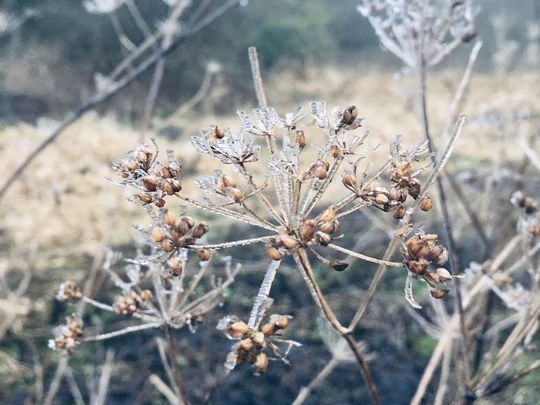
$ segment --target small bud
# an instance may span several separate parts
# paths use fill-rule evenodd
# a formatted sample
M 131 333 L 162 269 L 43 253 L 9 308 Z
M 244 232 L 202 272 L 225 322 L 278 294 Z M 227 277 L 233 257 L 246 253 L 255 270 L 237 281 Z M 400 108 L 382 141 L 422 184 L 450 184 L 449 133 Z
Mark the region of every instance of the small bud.
M 282 260 L 284 258 L 284 254 L 279 250 L 272 246 L 268 246 L 267 250 L 266 248 L 266 253 L 267 255 L 271 260 L 278 261 Z
M 431 197 L 424 197 L 420 203 L 419 206 L 422 211 L 426 212 L 432 209 L 432 201 Z
M 199 251 L 198 249 L 198 254 L 199 258 L 203 261 L 208 261 L 210 258 L 210 251 L 206 249 L 200 249 Z

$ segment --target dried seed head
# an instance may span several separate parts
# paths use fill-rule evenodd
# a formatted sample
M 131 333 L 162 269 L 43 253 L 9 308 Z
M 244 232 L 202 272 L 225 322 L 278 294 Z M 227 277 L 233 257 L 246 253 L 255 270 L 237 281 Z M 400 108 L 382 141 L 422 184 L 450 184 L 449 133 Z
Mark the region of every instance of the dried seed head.
M 204 261 L 208 261 L 210 258 L 210 251 L 206 249 L 199 249 L 198 251 L 198 255 L 201 260 Z
M 436 264 L 441 265 L 447 262 L 448 258 L 448 251 L 447 249 L 440 245 L 435 245 L 429 249 L 429 257 L 433 259 L 434 260 Z
M 185 225 L 189 231 L 195 224 L 195 221 L 191 217 L 186 215 L 181 218 L 181 223 Z
M 313 172 L 315 176 L 316 177 L 320 180 L 322 180 L 326 179 L 328 172 L 329 166 L 328 162 L 323 161 L 315 167 L 314 172 Z
M 303 130 L 297 130 L 296 133 L 295 139 L 301 151 L 305 146 L 306 144 L 306 141 L 305 134 Z
M 281 233 L 276 239 L 276 244 L 277 242 L 278 246 L 282 246 L 289 250 L 295 249 L 298 245 L 299 244 L 297 240 L 293 237 L 285 233 Z
M 395 211 L 394 210 L 393 218 L 397 219 L 401 219 L 405 216 L 406 212 L 406 208 L 403 205 L 399 205 Z
M 227 332 L 230 337 L 234 339 L 240 339 L 249 332 L 249 328 L 245 322 L 241 321 L 237 321 L 233 323 L 228 327 Z
M 163 180 L 161 180 L 159 184 L 159 188 L 166 194 L 169 195 L 173 195 L 174 193 L 174 189 L 171 183 L 165 179 Z
M 421 191 L 421 186 L 418 182 L 413 179 L 413 180 L 410 181 L 408 189 L 409 194 L 415 199 L 417 199 Z
M 276 329 L 275 324 L 272 322 L 267 322 L 262 326 L 261 331 L 265 336 L 270 336 L 274 334 Z
M 411 261 L 407 263 L 408 268 L 412 273 L 417 274 L 423 274 L 427 269 L 429 265 L 428 261 L 424 259 L 420 259 L 417 261 Z
M 438 289 L 430 290 L 431 297 L 439 299 L 446 297 L 444 296 L 448 295 L 449 291 L 448 289 L 444 289 L 440 288 L 442 289 Z
M 159 208 L 161 208 L 165 206 L 166 202 L 163 198 L 160 198 L 156 199 L 154 203 L 155 203 L 155 205 Z
M 150 290 L 146 289 L 141 292 L 140 297 L 143 302 L 146 303 L 150 302 L 153 296 L 152 292 Z
M 388 203 L 389 201 L 389 199 L 387 195 L 381 192 L 381 193 L 376 194 L 375 198 L 375 202 L 380 205 L 384 205 Z
M 163 219 L 164 223 L 169 226 L 173 226 L 174 225 L 176 221 L 174 215 L 169 211 L 168 211 L 164 214 Z
M 209 228 L 208 224 L 204 222 L 203 222 L 201 223 L 200 223 L 193 228 L 192 236 L 196 239 L 201 238 L 202 236 L 208 232 Z
M 61 284 L 58 292 L 55 298 L 60 301 L 77 301 L 83 298 L 82 290 L 78 287 L 76 283 L 71 281 L 66 281 Z
M 270 320 L 273 322 L 277 329 L 286 329 L 289 323 L 289 319 L 287 317 L 287 316 L 275 314 L 271 315 Z
M 284 253 L 283 253 L 279 250 L 276 248 L 272 246 L 268 246 L 266 250 L 267 255 L 271 260 L 278 261 L 282 260 L 284 257 Z
M 217 126 L 216 125 L 213 129 L 212 134 L 216 139 L 220 139 L 224 138 L 225 134 L 225 131 L 221 128 Z
M 493 281 L 495 282 L 498 287 L 503 288 L 503 289 L 508 287 L 512 281 L 512 278 L 508 275 L 504 273 L 498 272 L 491 276 Z
M 419 206 L 422 211 L 426 212 L 430 210 L 431 210 L 433 203 L 432 205 L 432 201 L 431 197 L 424 197 L 420 203 Z

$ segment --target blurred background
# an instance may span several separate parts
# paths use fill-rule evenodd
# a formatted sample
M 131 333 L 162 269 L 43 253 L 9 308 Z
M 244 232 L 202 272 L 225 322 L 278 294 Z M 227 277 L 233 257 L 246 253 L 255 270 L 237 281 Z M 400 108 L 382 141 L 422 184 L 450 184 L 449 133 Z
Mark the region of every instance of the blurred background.
M 283 113 L 314 100 L 325 100 L 332 105 L 356 105 L 376 145 L 401 134 L 409 145 L 422 139 L 415 98 L 414 76 L 392 55 L 382 50 L 369 22 L 356 10 L 357 0 L 251 0 L 241 4 L 183 42 L 165 59 L 160 86 L 150 111 L 147 104 L 154 76 L 153 68 L 73 124 L 33 162 L 0 202 L 0 404 L 40 403 L 54 378 L 60 355 L 47 349 L 47 341 L 70 308 L 54 300 L 58 284 L 67 279 L 83 282 L 93 267 L 100 268 L 107 248 L 128 256 L 134 252 L 134 223 L 148 224 L 144 211 L 127 201 L 128 193 L 105 179 L 113 174 L 111 163 L 122 158 L 143 136 L 156 138 L 162 150 L 169 146 L 181 153 L 186 173 L 204 172 L 207 163 L 196 159 L 189 142 L 191 136 L 213 124 L 238 128 L 235 110 L 257 107 L 246 48 L 257 47 L 269 103 Z M 1 0 L 0 5 L 0 171 L 3 181 L 69 112 L 84 104 L 123 60 L 167 19 L 171 6 L 164 0 L 135 0 L 143 25 L 125 3 L 108 13 L 99 10 L 115 1 L 31 0 Z M 517 167 L 524 156 L 510 140 L 538 135 L 540 108 L 540 0 L 477 0 L 480 12 L 476 18 L 478 37 L 484 41 L 463 108 L 470 122 L 450 165 L 465 178 L 488 176 L 495 154 L 502 167 Z M 230 345 L 215 328 L 216 320 L 228 313 L 247 314 L 263 274 L 264 250 L 249 250 L 235 249 L 230 254 L 245 266 L 223 305 L 208 317 L 195 335 L 184 329 L 177 332 L 186 384 L 195 403 L 289 403 L 329 360 L 327 331 L 316 319 L 317 311 L 302 280 L 292 265 L 281 272 L 272 292 L 278 310 L 295 316 L 293 338 L 305 344 L 291 355 L 292 367 L 277 363 L 264 377 L 253 377 L 249 369 L 239 369 L 216 387 L 216 377 Z M 436 341 L 411 318 L 402 294 L 403 278 L 390 274 L 358 337 L 377 355 L 372 368 L 385 404 L 408 403 Z M 98 383 L 107 350 L 112 349 L 116 357 L 106 404 L 166 403 L 146 379 L 161 368 L 150 331 L 116 340 L 84 345 L 69 360 L 69 380 L 77 381 L 84 402 L 91 402 L 90 393 Z M 442 130 L 455 89 L 461 78 L 472 45 L 466 43 L 432 72 L 428 80 L 428 103 L 434 134 Z M 369 397 L 353 365 L 340 365 L 306 402 L 316 404 L 361 403 Z M 320 272 L 321 283 L 341 313 L 349 313 L 365 293 L 370 281 L 362 278 L 363 265 L 357 263 L 344 273 Z M 388 235 L 369 219 L 362 216 L 346 227 L 367 230 L 358 235 L 375 257 L 382 254 Z M 493 403 L 540 403 L 539 376 L 537 372 Z M 464 264 L 475 260 L 478 246 L 464 219 L 457 219 Z M 214 235 L 249 235 L 248 230 L 203 217 L 212 223 Z M 93 293 L 109 303 L 115 294 L 105 274 L 99 277 Z M 68 382 L 60 384 L 54 403 L 76 403 Z M 86 323 L 105 330 L 109 320 L 89 310 Z M 197 19 L 195 1 L 182 20 Z M 502 190 L 501 201 L 508 201 L 513 189 Z M 540 196 L 537 180 L 529 189 Z M 206 1 L 209 10 L 221 1 Z

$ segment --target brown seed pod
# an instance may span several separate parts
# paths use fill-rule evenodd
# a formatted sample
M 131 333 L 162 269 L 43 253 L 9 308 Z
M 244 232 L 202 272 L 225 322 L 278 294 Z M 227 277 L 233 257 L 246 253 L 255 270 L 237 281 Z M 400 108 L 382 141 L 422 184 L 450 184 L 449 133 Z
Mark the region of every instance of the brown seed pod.
M 225 134 L 225 131 L 221 128 L 217 126 L 215 126 L 213 130 L 213 136 L 218 139 L 220 139 L 224 138 Z
M 143 186 L 144 186 L 146 190 L 151 192 L 156 191 L 158 184 L 158 179 L 154 176 L 147 176 L 142 179 Z
M 275 261 L 279 261 L 283 259 L 284 258 L 284 254 L 276 248 L 272 246 L 268 246 L 266 250 L 266 253 L 269 258 Z
M 323 232 L 320 232 L 320 231 L 316 233 L 316 239 L 320 245 L 321 244 L 322 246 L 326 246 L 331 243 L 332 239 L 331 236 Z
M 274 314 L 270 318 L 277 328 L 278 329 L 286 329 L 289 323 L 289 319 L 286 317 L 287 316 Z
M 244 196 L 243 192 L 237 188 L 230 188 L 228 191 L 229 196 L 232 197 L 232 198 L 235 203 L 239 203 L 243 201 Z
M 181 218 L 181 222 L 184 223 L 188 230 L 192 228 L 195 224 L 195 221 L 189 216 L 186 215 Z
M 351 125 L 355 120 L 357 118 L 358 112 L 355 106 L 353 105 L 344 110 L 341 122 L 345 125 Z
M 164 193 L 168 195 L 172 195 L 174 194 L 174 190 L 172 184 L 166 179 L 159 181 L 159 187 Z
M 275 324 L 272 322 L 268 322 L 264 324 L 261 329 L 262 333 L 266 336 L 270 336 L 274 334 L 276 329 Z
M 433 298 L 439 299 L 444 298 L 447 294 L 448 296 L 449 290 L 447 289 L 433 289 L 435 290 L 430 290 L 430 293 Z
M 300 236 L 303 241 L 308 241 L 312 239 L 315 234 L 316 230 L 316 221 L 309 219 L 307 219 L 303 221 L 302 226 L 300 230 Z
M 393 218 L 396 219 L 401 219 L 405 216 L 406 212 L 406 208 L 402 205 L 401 205 L 397 207 L 398 208 L 394 211 Z
M 166 202 L 163 198 L 160 198 L 156 199 L 154 203 L 155 203 L 155 205 L 159 208 L 161 208 L 165 206 Z
M 300 150 L 301 150 L 305 147 L 306 143 L 306 141 L 305 134 L 303 130 L 297 130 L 296 133 L 295 139 L 297 144 L 298 144 Z
M 285 233 L 281 233 L 276 239 L 276 244 L 277 242 L 278 246 L 282 246 L 289 250 L 295 249 L 299 244 L 297 240 L 293 237 Z
M 198 251 L 198 255 L 201 260 L 204 261 L 208 261 L 210 258 L 210 251 L 206 249 L 199 249 Z
M 151 203 L 153 200 L 152 196 L 151 196 L 148 194 L 138 194 L 137 197 L 142 203 L 147 204 Z
M 449 271 L 447 269 L 443 268 L 437 268 L 435 272 L 436 272 L 438 278 L 441 283 L 444 283 L 452 280 L 453 278 Z
M 141 292 L 140 297 L 143 302 L 148 303 L 152 299 L 153 295 L 151 291 L 147 289 L 146 289 Z
M 254 344 L 252 340 L 249 338 L 245 338 L 247 339 L 242 339 L 240 342 L 240 347 L 244 350 L 248 352 L 252 350 L 254 348 Z
M 164 239 L 161 243 L 161 245 L 162 249 L 166 252 L 171 252 L 174 250 L 175 246 L 174 242 L 170 239 Z
M 248 333 L 250 329 L 249 328 L 245 322 L 241 321 L 237 321 L 232 324 L 231 324 L 227 330 L 227 332 L 230 336 L 231 338 L 238 339 L 242 338 L 242 337 Z
M 265 336 L 263 332 L 259 331 L 253 334 L 251 338 L 256 345 L 260 347 L 264 346 L 265 342 Z
M 407 266 L 410 271 L 415 274 L 422 274 L 427 270 L 429 263 L 424 259 L 420 259 L 417 261 L 411 261 L 407 263 Z
M 315 176 L 316 177 L 320 180 L 322 180 L 326 179 L 328 172 L 329 164 L 326 162 L 320 162 L 320 164 L 319 164 L 315 167 L 313 172 Z
M 387 195 L 383 193 L 377 193 L 375 197 L 375 202 L 380 205 L 384 205 L 388 203 L 389 201 L 389 199 Z
M 319 223 L 329 222 L 335 219 L 336 218 L 337 208 L 335 205 L 332 205 L 326 209 L 319 217 Z
M 334 158 L 336 159 L 344 155 L 340 147 L 339 146 L 334 144 L 330 148 L 330 155 Z
M 236 188 L 237 186 L 237 184 L 233 177 L 232 177 L 228 175 L 222 175 L 221 178 L 221 185 L 222 191 L 226 191 L 224 190 L 228 187 Z
M 182 187 L 180 181 L 176 179 L 170 179 L 170 183 L 172 187 L 173 191 L 174 192 L 176 193 L 181 191 L 182 189 Z
M 408 191 L 412 198 L 417 199 L 421 191 L 421 185 L 414 179 L 409 182 Z
M 327 222 L 321 223 L 321 224 L 319 228 L 323 233 L 332 234 L 336 232 L 339 228 L 339 221 L 336 219 L 333 220 L 329 222 Z
M 181 262 L 177 255 L 170 257 L 167 261 L 167 263 L 170 269 L 171 274 L 175 276 L 180 276 L 183 270 L 183 265 L 182 260 Z
M 169 226 L 173 226 L 174 225 L 176 220 L 175 219 L 174 215 L 169 211 L 167 211 L 163 216 L 163 220 L 165 224 Z
M 154 241 L 159 243 L 163 241 L 165 236 L 163 229 L 161 227 L 157 226 L 152 230 L 152 234 L 151 236 Z
M 349 265 L 349 263 L 345 262 L 336 261 L 332 261 L 330 264 L 331 267 L 335 270 L 339 272 L 344 271 Z
M 342 182 L 346 188 L 354 192 L 356 192 L 358 187 L 358 184 L 356 179 L 352 174 L 348 174 L 344 176 L 343 175 Z
M 431 210 L 432 206 L 433 206 L 431 197 L 424 197 L 420 203 L 419 206 L 422 211 L 426 212 L 430 210 Z
M 268 361 L 268 356 L 263 352 L 256 354 L 256 358 L 254 364 L 255 369 L 255 373 L 259 374 L 264 373 L 267 371 L 268 365 L 269 359 Z
M 203 222 L 201 223 L 200 223 L 193 228 L 192 236 L 196 239 L 201 238 L 202 236 L 208 232 L 209 228 L 208 224 L 204 222 Z

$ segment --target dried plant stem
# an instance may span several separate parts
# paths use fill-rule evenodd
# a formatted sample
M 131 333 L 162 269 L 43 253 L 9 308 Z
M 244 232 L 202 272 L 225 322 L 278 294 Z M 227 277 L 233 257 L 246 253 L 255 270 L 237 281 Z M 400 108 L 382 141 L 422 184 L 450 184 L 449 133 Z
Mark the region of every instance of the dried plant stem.
M 188 248 L 199 249 L 210 249 L 215 250 L 239 246 L 249 245 L 255 243 L 263 243 L 271 240 L 277 237 L 274 235 L 268 235 L 270 236 L 265 236 L 241 240 L 222 243 L 215 244 L 193 245 L 188 246 Z
M 356 360 L 362 372 L 362 375 L 366 384 L 373 404 L 380 404 L 376 387 L 373 381 L 371 373 L 367 362 L 364 358 L 358 345 L 350 333 L 341 324 L 333 312 L 321 291 L 315 279 L 305 249 L 299 249 L 294 255 L 295 260 L 302 271 L 311 292 L 316 302 L 321 309 L 325 317 L 335 330 L 346 340 L 353 352 Z
M 262 108 L 267 107 L 267 101 L 262 79 L 258 57 L 256 47 L 248 47 L 248 53 L 251 69 L 253 81 L 257 99 L 258 105 Z
M 426 65 L 421 45 L 421 49 L 418 52 L 418 60 L 416 68 L 418 98 L 419 102 L 421 117 L 421 122 L 424 133 L 424 136 L 428 143 L 429 150 L 432 155 L 432 162 L 436 164 L 434 153 L 436 149 L 431 136 L 427 108 L 426 85 Z M 443 223 L 447 239 L 450 267 L 451 272 L 454 276 L 459 274 L 459 264 L 455 249 L 455 243 L 446 196 L 442 183 L 441 177 L 437 177 L 436 182 Z M 462 337 L 463 351 L 462 349 L 463 361 L 463 368 L 465 375 L 465 387 L 469 384 L 471 376 L 470 363 L 470 352 L 469 341 L 465 324 L 465 316 L 462 303 L 461 283 L 459 278 L 455 278 L 456 305 L 460 318 L 460 326 Z M 422 44 L 423 39 L 419 40 Z M 423 34 L 423 27 L 421 31 Z
M 189 404 L 186 388 L 183 376 L 180 369 L 178 362 L 178 357 L 175 342 L 172 335 L 172 330 L 170 326 L 167 326 L 166 329 L 167 340 L 169 349 L 169 353 L 170 361 L 172 367 L 174 379 L 175 383 L 178 388 L 179 399 L 181 404 Z
M 336 357 L 332 357 L 331 359 L 311 382 L 306 386 L 301 388 L 299 393 L 291 405 L 301 405 L 308 397 L 314 389 L 321 385 L 332 372 L 340 362 Z
M 448 379 L 450 374 L 450 370 L 452 349 L 452 344 L 450 343 L 446 348 L 444 355 L 441 374 L 437 391 L 435 397 L 434 401 L 434 405 L 444 405 L 444 399 L 448 389 Z
M 404 263 L 400 262 L 394 262 L 375 258 L 361 254 L 339 246 L 331 243 L 326 246 L 337 251 L 339 251 L 353 257 L 369 262 L 381 265 L 384 265 L 388 267 L 403 268 L 405 267 Z
M 161 327 L 163 324 L 163 322 L 155 322 L 151 323 L 146 323 L 139 325 L 130 326 L 119 330 L 108 333 L 98 335 L 89 337 L 82 339 L 83 342 L 97 341 L 101 341 L 131 333 L 138 332 L 143 330 Z
M 151 374 L 149 378 L 149 382 L 156 387 L 157 390 L 168 400 L 171 405 L 176 405 L 180 403 L 179 398 L 175 394 L 159 376 L 155 374 Z
M 70 113 L 35 149 L 30 152 L 22 162 L 7 178 L 0 189 L 0 200 L 4 197 L 9 189 L 39 154 L 55 141 L 58 136 L 85 114 L 109 99 L 136 79 L 157 63 L 160 59 L 167 55 L 177 48 L 185 39 L 195 34 L 209 25 L 218 18 L 233 8 L 238 4 L 239 0 L 230 0 L 217 8 L 191 28 L 184 30 L 176 36 L 168 47 L 160 49 L 149 56 L 135 68 L 127 73 L 116 81 L 105 90 L 96 92 L 86 103 Z
M 98 390 L 97 395 L 92 405 L 105 405 L 109 385 L 113 367 L 114 361 L 114 352 L 112 349 L 108 349 L 106 353 L 105 363 L 104 363 L 99 381 Z

